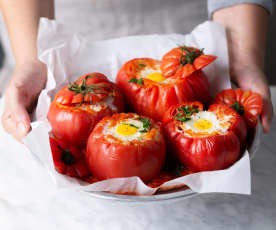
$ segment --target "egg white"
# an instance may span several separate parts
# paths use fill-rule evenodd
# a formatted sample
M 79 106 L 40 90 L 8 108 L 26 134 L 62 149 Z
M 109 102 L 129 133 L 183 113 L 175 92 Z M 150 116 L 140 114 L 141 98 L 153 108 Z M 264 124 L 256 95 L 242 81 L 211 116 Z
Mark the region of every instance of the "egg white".
M 123 141 L 127 141 L 140 140 L 143 138 L 144 133 L 139 132 L 142 130 L 143 130 L 143 124 L 141 121 L 133 119 L 127 119 L 119 121 L 115 126 L 114 126 L 110 128 L 108 123 L 104 128 L 104 132 L 105 136 L 107 134 L 114 136 L 114 137 L 119 139 Z M 125 136 L 120 134 L 116 131 L 118 126 L 122 124 L 131 124 L 136 126 L 137 128 L 138 126 L 137 132 L 134 134 L 129 136 Z
M 149 68 L 145 68 L 141 71 L 140 72 L 141 77 L 146 78 L 147 78 L 148 75 L 154 73 L 160 73 L 161 75 L 161 71 L 160 68 L 155 69 Z
M 114 103 L 114 97 L 110 96 L 108 96 L 108 97 L 104 99 L 104 100 L 88 106 L 89 108 L 90 109 L 96 112 L 101 112 L 99 111 L 103 110 L 108 107 L 112 110 L 118 112 L 118 110 L 115 105 L 114 107 L 113 101 Z M 87 104 L 82 104 L 80 108 L 85 111 L 87 111 Z
M 187 130 L 192 130 L 194 134 L 195 133 L 206 133 L 210 134 L 215 132 L 222 133 L 222 134 L 227 132 L 228 128 L 228 126 L 222 125 L 222 123 L 224 124 L 229 121 L 232 117 L 233 116 L 224 116 L 223 119 L 218 119 L 218 118 L 215 113 L 207 111 L 201 111 L 197 113 L 195 113 L 191 116 L 191 120 L 189 120 L 185 122 L 182 123 L 182 128 L 184 131 Z M 212 126 L 208 129 L 204 130 L 196 128 L 194 123 L 201 119 L 205 119 L 211 122 L 212 124 Z
M 146 78 L 144 79 L 148 78 L 148 75 L 154 73 L 158 73 L 162 74 L 161 70 L 159 65 L 155 67 L 157 68 L 155 69 L 149 68 L 145 68 L 140 72 L 139 77 L 142 78 Z M 166 78 L 168 79 L 158 82 L 158 83 L 162 84 L 166 84 L 174 82 L 175 80 L 170 78 Z

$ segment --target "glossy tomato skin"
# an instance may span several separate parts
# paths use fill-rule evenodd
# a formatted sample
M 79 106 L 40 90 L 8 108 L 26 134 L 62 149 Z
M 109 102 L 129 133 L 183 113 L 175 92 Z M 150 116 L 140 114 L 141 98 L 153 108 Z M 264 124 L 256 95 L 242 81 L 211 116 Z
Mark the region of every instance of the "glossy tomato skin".
M 191 169 L 195 171 L 205 171 L 218 170 L 226 168 L 233 164 L 239 158 L 240 154 L 240 144 L 238 139 L 236 135 L 232 132 L 222 136 L 212 136 L 204 138 L 191 138 L 180 134 L 176 132 L 175 127 L 172 127 L 172 125 L 167 125 L 166 130 L 171 133 L 170 137 L 170 141 L 173 142 L 173 149 L 177 157 L 181 163 L 187 166 Z
M 139 64 L 142 63 L 148 67 L 155 65 L 160 65 L 159 61 L 147 58 L 140 58 L 138 59 L 133 59 L 122 66 L 117 75 L 116 82 L 124 94 L 127 95 L 126 99 L 132 110 L 138 113 L 152 118 L 161 121 L 165 112 L 173 105 L 183 102 L 199 100 L 206 103 L 210 100 L 209 89 L 209 84 L 206 75 L 201 70 L 197 71 L 183 79 L 175 79 L 175 82 L 168 84 L 160 84 L 144 78 L 144 85 L 128 82 L 133 78 L 135 78 L 137 74 L 142 69 L 139 69 Z
M 259 94 L 249 91 L 245 91 L 239 88 L 237 89 L 227 89 L 220 92 L 216 95 L 214 103 L 222 103 L 227 105 L 227 106 L 235 108 L 244 118 L 246 123 L 249 130 L 255 127 L 257 123 L 258 120 L 258 116 L 262 113 L 263 104 L 261 96 Z
M 234 117 L 234 120 L 231 125 L 229 129 L 231 131 L 237 136 L 241 144 L 241 147 L 242 153 L 244 149 L 245 151 L 246 146 L 247 132 L 246 124 L 242 116 L 239 115 L 234 109 L 230 108 L 226 105 L 222 104 L 213 104 L 209 107 L 208 111 L 216 112 L 220 111 L 222 113 L 226 115 L 231 115 L 231 113 Z
M 186 135 L 183 131 L 181 132 L 178 127 L 178 122 L 174 120 L 174 111 L 180 106 L 186 105 L 183 102 L 181 105 L 172 107 L 165 115 L 163 121 L 163 127 L 169 144 L 171 148 L 172 153 L 181 163 L 185 165 L 192 170 L 197 172 L 202 171 L 207 171 L 224 169 L 230 166 L 239 159 L 240 155 L 240 148 L 241 144 L 238 135 L 234 132 L 239 132 L 232 126 L 233 131 L 228 131 L 222 135 L 217 134 L 197 137 Z
M 161 169 L 165 159 L 165 141 L 161 131 L 159 138 L 135 143 L 136 144 L 121 143 L 117 142 L 111 143 L 103 134 L 103 125 L 109 120 L 108 116 L 98 123 L 88 139 L 86 159 L 90 169 L 93 174 L 100 179 L 104 179 L 124 177 L 139 176 L 145 183 L 157 176 Z
M 85 155 L 79 147 L 67 144 L 53 136 L 50 136 L 49 138 L 52 155 L 52 157 L 55 168 L 59 173 L 72 177 L 83 179 L 91 175 L 86 162 L 85 159 Z
M 80 84 L 86 76 L 93 76 L 86 79 L 86 86 L 93 86 L 98 87 L 98 93 L 80 93 L 69 90 L 69 85 L 66 86 L 58 92 L 50 106 L 48 114 L 48 119 L 52 127 L 53 134 L 59 139 L 63 141 L 74 145 L 85 146 L 89 135 L 98 121 L 104 117 L 112 114 L 116 112 L 122 112 L 124 108 L 123 97 L 115 84 L 108 81 L 108 79 L 103 75 L 99 73 L 92 73 L 80 77 L 74 84 Z M 111 99 L 111 104 L 104 106 L 98 111 L 90 109 L 91 105 L 103 102 L 109 98 Z
M 162 118 L 162 123 L 163 125 L 168 123 L 174 120 L 175 114 L 176 116 L 177 109 L 183 106 L 188 106 L 190 108 L 195 108 L 202 112 L 203 108 L 203 104 L 201 102 L 197 101 L 192 101 L 194 102 L 186 102 L 180 103 L 170 107 L 165 113 L 163 119 Z
M 106 116 L 113 114 L 113 112 L 110 108 L 105 109 L 99 113 L 89 113 L 85 111 L 61 106 L 53 102 L 50 107 L 48 115 L 48 119 L 52 127 L 52 131 L 56 137 L 64 141 L 65 142 L 70 143 L 76 145 L 85 146 L 89 135 L 98 121 L 99 121 Z
M 193 47 L 181 46 L 173 49 L 166 53 L 162 58 L 161 65 L 161 69 L 165 77 L 170 77 L 175 75 L 176 77 L 180 78 L 184 78 L 190 75 L 195 72 L 195 71 L 200 70 L 211 63 L 216 59 L 216 56 L 210 55 L 206 55 L 200 50 Z

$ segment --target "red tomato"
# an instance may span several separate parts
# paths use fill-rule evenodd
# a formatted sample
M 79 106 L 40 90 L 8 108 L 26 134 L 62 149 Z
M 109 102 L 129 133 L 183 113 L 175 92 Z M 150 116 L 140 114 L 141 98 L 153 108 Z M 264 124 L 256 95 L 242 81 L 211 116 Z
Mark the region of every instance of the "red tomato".
M 263 105 L 261 96 L 259 94 L 249 91 L 243 91 L 243 90 L 239 88 L 237 89 L 227 89 L 222 91 L 217 94 L 215 99 L 215 103 L 223 103 L 234 109 L 242 116 L 243 116 L 249 129 L 250 128 L 255 127 L 257 123 L 258 119 L 258 117 L 262 112 Z
M 115 114 L 110 117 L 106 117 L 98 123 L 89 137 L 87 147 L 87 153 L 86 158 L 90 169 L 93 174 L 100 179 L 104 179 L 120 177 L 124 177 L 139 176 L 142 180 L 146 182 L 158 175 L 165 159 L 165 141 L 162 134 L 160 124 L 148 118 L 131 113 L 127 114 L 122 113 L 120 114 Z
M 241 149 L 244 150 L 246 146 L 246 142 L 247 134 L 246 124 L 244 120 L 236 111 L 231 108 L 230 108 L 223 104 L 213 104 L 209 107 L 208 111 L 210 111 L 216 113 L 218 117 L 219 116 L 223 117 L 226 116 L 232 116 L 231 125 L 228 130 L 231 131 L 233 131 L 237 136 L 238 137 L 241 144 Z
M 86 177 L 91 175 L 91 174 L 85 161 L 85 157 L 81 150 L 77 147 L 75 146 L 69 145 L 53 137 L 49 137 L 52 154 L 54 165 L 56 169 L 59 173 L 64 174 L 71 177 L 74 177 L 82 179 Z
M 70 144 L 85 146 L 89 135 L 98 121 L 104 117 L 112 114 L 116 112 L 122 112 L 124 107 L 123 102 L 123 97 L 115 85 L 116 84 L 110 82 L 103 74 L 97 73 L 90 73 L 92 74 L 87 74 L 81 77 L 73 84 L 66 86 L 58 92 L 51 105 L 48 114 L 48 119 L 51 124 L 53 134 L 58 138 L 65 142 L 72 143 Z
M 179 159 L 181 163 L 187 166 L 194 171 L 201 171 L 218 170 L 226 168 L 233 164 L 240 156 L 240 151 L 241 139 L 244 139 L 244 131 L 241 127 L 245 127 L 241 119 L 236 112 L 226 106 L 220 105 L 214 105 L 206 112 L 202 111 L 202 105 L 198 102 L 193 103 L 182 103 L 169 109 L 164 116 L 163 125 L 169 143 L 172 148 L 174 156 Z M 225 112 L 223 109 L 224 106 Z
M 165 77 L 170 77 L 174 76 L 178 78 L 184 78 L 191 75 L 193 73 L 198 70 L 200 70 L 212 62 L 216 59 L 216 57 L 211 55 L 204 55 L 202 50 L 196 49 L 198 48 L 184 46 L 180 46 L 178 47 L 173 49 L 167 53 L 163 56 L 161 64 L 161 68 L 162 72 Z
M 198 100 L 206 103 L 210 100 L 209 91 L 209 86 L 207 78 L 202 71 L 197 71 L 190 75 L 184 78 L 169 78 L 167 79 L 162 77 L 160 67 L 160 61 L 148 58 L 136 58 L 124 64 L 119 71 L 116 80 L 117 83 L 125 95 L 127 95 L 126 99 L 131 108 L 136 112 L 152 118 L 156 120 L 162 120 L 164 113 L 173 105 L 186 101 L 191 101 Z M 152 73 L 156 74 L 158 77 L 157 81 L 153 80 Z
M 202 111 L 203 109 L 203 104 L 201 102 L 195 101 L 193 102 L 186 102 L 175 105 L 170 107 L 169 110 L 167 110 L 164 117 L 163 118 L 163 124 L 165 124 L 169 122 L 174 119 L 176 114 L 177 114 L 179 108 L 183 106 L 187 106 L 190 111 L 191 109 L 191 112 L 195 109 L 199 111 Z

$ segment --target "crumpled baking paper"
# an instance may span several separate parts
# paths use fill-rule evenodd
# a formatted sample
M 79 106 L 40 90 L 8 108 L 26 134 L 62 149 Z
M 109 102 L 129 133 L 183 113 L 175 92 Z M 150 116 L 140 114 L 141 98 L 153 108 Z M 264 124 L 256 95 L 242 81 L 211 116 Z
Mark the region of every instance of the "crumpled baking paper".
M 207 21 L 197 26 L 191 33 L 186 35 L 176 34 L 135 36 L 125 37 L 109 40 L 95 42 L 91 42 L 88 38 L 75 33 L 71 31 L 70 26 L 62 25 L 54 21 L 42 18 L 40 23 L 38 39 L 38 45 L 39 59 L 47 65 L 48 71 L 48 78 L 46 87 L 40 94 L 35 114 L 35 120 L 32 124 L 32 130 L 26 138 L 25 136 L 24 142 L 36 159 L 42 162 L 51 175 L 56 184 L 59 188 L 76 189 L 80 189 L 86 191 L 102 191 L 118 193 L 134 193 L 140 195 L 147 195 L 154 194 L 158 188 L 151 188 L 145 185 L 138 177 L 122 178 L 115 178 L 94 183 L 90 185 L 77 179 L 68 177 L 60 174 L 54 169 L 48 136 L 51 128 L 47 120 L 47 114 L 51 101 L 56 93 L 65 85 L 75 80 L 80 76 L 86 73 L 93 72 L 100 72 L 106 75 L 110 80 L 114 82 L 120 66 L 130 59 L 142 57 L 148 57 L 160 60 L 162 56 L 171 49 L 182 44 L 203 48 L 205 53 L 215 55 L 219 58 L 203 70 L 207 74 L 211 89 L 211 94 L 214 96 L 218 91 L 231 87 L 228 70 L 228 55 L 226 37 L 225 31 L 223 26 L 213 22 Z M 159 186 L 162 188 L 184 184 L 197 193 L 204 193 L 217 192 L 247 194 L 251 194 L 250 162 L 249 153 L 246 151 L 241 159 L 228 169 L 215 171 L 203 172 L 187 175 L 167 182 Z

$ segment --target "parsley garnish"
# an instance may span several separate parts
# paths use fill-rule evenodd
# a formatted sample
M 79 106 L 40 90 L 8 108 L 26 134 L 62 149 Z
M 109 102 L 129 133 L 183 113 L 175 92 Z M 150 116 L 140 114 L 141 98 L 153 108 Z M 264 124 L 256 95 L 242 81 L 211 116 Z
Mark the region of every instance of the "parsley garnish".
M 142 68 L 146 66 L 145 64 L 141 63 L 140 62 L 139 67 L 143 67 Z
M 134 78 L 131 79 L 127 82 L 133 83 L 137 83 L 139 85 L 143 85 L 144 83 L 143 82 L 143 78 L 138 79 Z
M 199 112 L 198 108 L 192 107 L 190 107 L 186 105 L 184 106 L 182 106 L 177 109 L 178 113 L 175 116 L 175 120 L 182 121 L 180 122 L 185 122 L 192 119 L 191 118 L 191 117 L 193 113 L 197 113 Z
M 139 129 L 139 127 L 134 125 L 135 124 L 125 123 L 121 123 L 124 125 L 128 125 L 137 129 Z
M 138 132 L 144 133 L 148 132 L 151 126 L 151 123 L 149 119 L 143 117 L 139 117 L 138 120 L 140 120 L 142 122 L 143 126 L 143 130 L 141 130 Z

